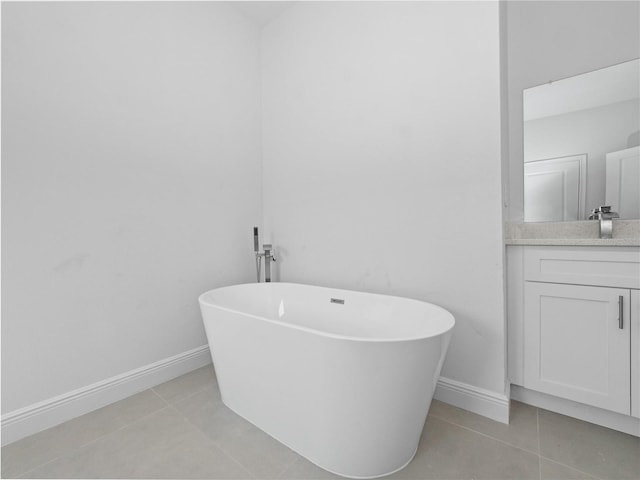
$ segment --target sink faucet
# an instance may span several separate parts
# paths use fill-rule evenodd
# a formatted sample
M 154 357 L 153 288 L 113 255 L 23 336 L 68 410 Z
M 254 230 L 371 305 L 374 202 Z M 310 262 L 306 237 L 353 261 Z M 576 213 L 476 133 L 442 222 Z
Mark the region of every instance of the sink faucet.
M 613 226 L 613 218 L 619 218 L 619 213 L 611 211 L 611 206 L 604 206 L 604 205 L 594 209 L 588 218 L 590 220 L 599 220 L 599 228 L 600 238 L 612 238 Z

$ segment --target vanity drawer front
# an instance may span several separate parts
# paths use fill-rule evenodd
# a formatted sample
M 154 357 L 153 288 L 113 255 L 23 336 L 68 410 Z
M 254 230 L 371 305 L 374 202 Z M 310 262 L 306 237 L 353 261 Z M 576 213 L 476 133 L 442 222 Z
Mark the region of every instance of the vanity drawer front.
M 616 287 L 640 289 L 640 249 L 635 247 L 544 247 L 526 247 L 524 254 L 524 274 L 525 280 L 530 281 L 573 284 Z

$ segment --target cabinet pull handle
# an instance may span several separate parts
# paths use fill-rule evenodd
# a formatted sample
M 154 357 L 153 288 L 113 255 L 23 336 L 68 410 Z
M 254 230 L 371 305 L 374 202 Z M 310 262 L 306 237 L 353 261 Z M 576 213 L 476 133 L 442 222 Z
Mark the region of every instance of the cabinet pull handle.
M 619 309 L 618 316 L 619 329 L 623 329 L 623 301 L 624 297 L 621 295 L 619 296 L 618 305 Z

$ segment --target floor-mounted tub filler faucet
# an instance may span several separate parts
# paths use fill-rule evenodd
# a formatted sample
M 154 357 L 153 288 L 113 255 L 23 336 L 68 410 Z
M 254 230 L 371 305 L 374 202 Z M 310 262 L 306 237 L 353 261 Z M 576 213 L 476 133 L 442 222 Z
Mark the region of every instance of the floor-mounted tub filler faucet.
M 271 282 L 271 262 L 275 262 L 276 260 L 273 254 L 273 246 L 270 244 L 263 244 L 263 252 L 259 252 L 258 226 L 253 228 L 254 240 L 254 249 L 256 260 L 256 264 L 257 282 L 260 282 L 261 278 L 261 269 L 262 257 L 265 257 L 265 282 Z
M 599 220 L 599 228 L 600 238 L 612 238 L 613 226 L 613 218 L 619 218 L 619 213 L 611 211 L 611 206 L 601 206 L 594 209 L 588 218 L 590 220 Z

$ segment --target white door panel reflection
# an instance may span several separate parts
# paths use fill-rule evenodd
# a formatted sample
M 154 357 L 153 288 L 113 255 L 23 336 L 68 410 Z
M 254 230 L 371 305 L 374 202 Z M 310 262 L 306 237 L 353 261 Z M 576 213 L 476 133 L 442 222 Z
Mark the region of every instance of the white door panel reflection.
M 525 200 L 524 221 L 529 222 L 556 221 L 565 221 L 585 219 L 585 200 L 586 170 L 587 154 L 581 154 L 572 156 L 532 161 L 524 164 L 524 194 Z
M 606 156 L 606 185 L 605 204 L 611 206 L 613 211 L 619 212 L 620 218 L 640 218 L 640 146 L 634 147 L 615 152 L 608 153 Z

